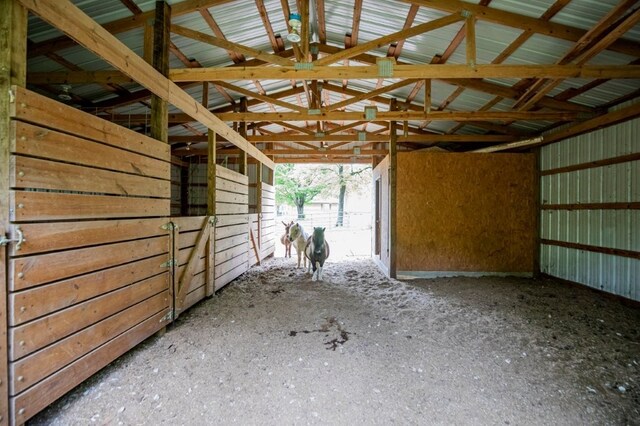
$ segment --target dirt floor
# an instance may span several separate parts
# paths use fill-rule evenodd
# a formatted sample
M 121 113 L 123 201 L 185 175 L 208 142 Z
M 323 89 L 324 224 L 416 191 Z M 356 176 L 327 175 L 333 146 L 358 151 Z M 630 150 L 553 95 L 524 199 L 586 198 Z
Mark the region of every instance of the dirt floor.
M 161 337 L 152 337 L 33 419 L 30 424 L 80 425 L 95 424 L 153 425 L 160 424 L 484 424 L 640 424 L 640 309 L 591 291 L 553 281 L 516 278 L 455 278 L 401 282 L 385 278 L 369 259 L 351 259 L 327 262 L 324 282 L 315 283 L 289 259 L 275 258 L 252 270 L 211 298 L 190 309 Z

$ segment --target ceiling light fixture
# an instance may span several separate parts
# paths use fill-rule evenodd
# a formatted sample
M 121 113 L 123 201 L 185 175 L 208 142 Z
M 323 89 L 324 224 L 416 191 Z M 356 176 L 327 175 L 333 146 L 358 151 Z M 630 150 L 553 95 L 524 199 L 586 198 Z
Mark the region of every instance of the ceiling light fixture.
M 287 36 L 287 40 L 293 43 L 297 43 L 301 41 L 300 33 L 301 25 L 302 27 L 301 16 L 297 13 L 290 13 L 288 22 L 291 28 L 291 30 Z
M 61 85 L 62 92 L 58 94 L 58 98 L 64 101 L 68 101 L 72 100 L 72 97 L 69 92 L 71 88 L 71 86 L 67 84 L 62 84 L 64 85 Z

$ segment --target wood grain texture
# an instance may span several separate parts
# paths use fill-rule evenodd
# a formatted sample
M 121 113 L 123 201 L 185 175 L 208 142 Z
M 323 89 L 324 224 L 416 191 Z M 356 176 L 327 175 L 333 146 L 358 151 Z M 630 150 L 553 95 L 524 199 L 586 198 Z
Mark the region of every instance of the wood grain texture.
M 95 195 L 58 193 L 23 191 L 11 191 L 11 206 L 13 211 L 10 217 L 13 222 L 32 221 L 42 221 L 84 219 L 123 218 L 132 217 L 151 217 L 170 216 L 170 200 L 132 197 Z
M 9 401 L 16 416 L 16 423 L 21 424 L 82 382 L 111 362 L 162 328 L 166 326 L 165 318 L 168 310 L 164 310 L 139 324 L 76 361 L 37 384 Z
M 103 320 L 14 363 L 10 367 L 13 378 L 10 391 L 13 396 L 26 389 L 106 342 L 112 339 L 137 324 L 168 307 L 168 292 L 164 291 Z
M 160 228 L 168 222 L 168 218 L 132 219 L 72 222 L 42 223 L 32 223 L 19 225 L 26 240 L 19 251 L 12 246 L 9 253 L 13 256 L 22 256 L 74 248 L 113 243 L 128 240 L 140 239 L 168 235 L 168 231 Z
M 10 276 L 13 280 L 10 290 L 14 291 L 24 289 L 38 285 L 127 263 L 142 259 L 167 253 L 169 248 L 167 236 L 158 237 L 79 249 L 72 251 L 57 252 L 21 258 L 11 259 L 9 266 Z
M 170 175 L 170 162 L 153 158 L 137 153 L 85 139 L 42 127 L 14 120 L 12 128 L 12 152 L 22 155 L 45 158 L 51 160 L 78 164 L 137 175 L 168 179 Z
M 64 338 L 137 303 L 161 292 L 168 290 L 169 284 L 169 274 L 164 274 L 153 277 L 132 285 L 57 312 L 53 314 L 17 327 L 11 328 L 9 332 L 10 340 L 13 344 L 10 348 L 9 359 L 13 361 L 23 357 L 52 343 Z
M 161 265 L 168 260 L 168 254 L 163 254 L 134 262 L 59 281 L 52 284 L 40 286 L 22 291 L 11 293 L 9 297 L 10 311 L 9 321 L 11 326 L 15 326 L 101 295 L 124 287 L 156 275 L 167 273 L 167 268 Z
M 170 161 L 170 147 L 166 144 L 98 117 L 81 111 L 75 108 L 22 88 L 16 88 L 16 99 L 15 118 L 41 126 L 51 128 L 58 131 L 104 143 L 108 145 L 131 151 L 168 162 Z
M 535 157 L 530 154 L 478 154 L 414 153 L 410 155 L 398 153 L 398 239 L 397 243 L 398 271 L 467 271 L 490 272 L 533 272 L 535 247 Z
M 152 197 L 169 199 L 171 195 L 170 181 L 128 174 L 33 158 L 18 156 L 12 156 L 10 165 L 11 177 L 11 186 L 15 189 L 44 189 L 58 191 L 66 191 L 96 193 L 111 195 Z

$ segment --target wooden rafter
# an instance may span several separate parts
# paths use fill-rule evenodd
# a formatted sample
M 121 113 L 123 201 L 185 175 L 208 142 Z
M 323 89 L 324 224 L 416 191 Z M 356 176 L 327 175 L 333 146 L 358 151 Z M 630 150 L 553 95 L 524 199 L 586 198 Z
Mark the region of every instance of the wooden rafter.
M 107 31 L 98 25 L 79 9 L 68 1 L 46 2 L 39 2 L 35 0 L 19 0 L 21 4 L 34 13 L 55 26 L 124 73 L 128 75 L 156 95 L 169 102 L 212 130 L 221 135 L 265 164 L 273 168 L 273 162 L 238 134 L 234 132 L 222 121 L 203 107 L 176 84 L 167 79 Z M 96 39 L 103 40 L 99 44 Z
M 393 66 L 393 78 L 407 78 L 464 79 L 497 78 L 540 78 L 555 79 L 578 78 L 622 78 L 635 79 L 640 78 L 640 67 L 632 65 L 577 66 L 572 65 L 482 65 L 472 68 L 465 65 L 399 65 Z M 368 67 L 318 66 L 311 69 L 296 69 L 292 67 L 280 67 L 256 68 L 252 67 L 232 68 L 173 69 L 170 74 L 172 81 L 183 82 L 225 80 L 252 80 L 257 78 L 270 80 L 277 79 L 300 79 L 309 80 L 346 79 L 368 79 L 380 77 L 378 67 Z
M 451 13 L 455 13 L 462 10 L 466 10 L 475 15 L 478 19 L 498 24 L 535 32 L 535 33 L 563 39 L 568 41 L 577 42 L 587 31 L 558 23 L 548 22 L 537 18 L 533 18 L 515 13 L 458 0 L 399 0 L 401 1 L 414 4 Z M 618 40 L 610 46 L 611 50 L 633 56 L 637 56 L 640 49 L 640 44 L 629 40 Z

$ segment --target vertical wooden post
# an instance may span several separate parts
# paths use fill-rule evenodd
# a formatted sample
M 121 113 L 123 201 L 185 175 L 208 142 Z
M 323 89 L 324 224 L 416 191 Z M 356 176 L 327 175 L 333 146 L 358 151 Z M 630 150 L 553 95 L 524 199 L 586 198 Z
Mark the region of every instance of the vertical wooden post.
M 146 62 L 153 65 L 153 44 L 154 32 L 153 19 L 148 19 L 144 26 L 144 38 L 143 57 Z
M 211 216 L 215 218 L 216 210 L 216 153 L 217 149 L 216 144 L 216 133 L 209 129 L 208 134 L 208 146 L 207 169 L 207 216 Z M 212 296 L 215 290 L 215 232 L 216 224 L 214 218 L 214 222 L 210 228 L 209 242 L 207 264 L 207 273 L 206 296 Z
M 300 35 L 301 39 L 301 48 L 302 52 L 303 62 L 309 62 L 309 32 L 310 28 L 309 15 L 309 0 L 300 0 L 300 12 L 302 24 Z
M 424 90 L 424 112 L 429 113 L 431 109 L 431 79 L 425 79 Z
M 541 213 L 542 215 L 541 204 L 541 148 L 539 147 L 534 150 L 535 155 L 534 190 L 535 230 L 536 234 L 534 238 L 534 247 L 532 248 L 534 251 L 533 274 L 534 278 L 539 278 L 541 274 L 541 233 L 542 229 L 541 220 Z
M 244 175 L 248 175 L 248 163 L 247 152 L 243 150 L 240 154 L 239 163 L 239 173 Z M 245 121 L 240 122 L 238 133 L 246 140 L 247 134 L 247 122 Z M 248 107 L 247 104 L 247 97 L 240 98 L 240 112 L 247 112 Z
M 180 171 L 180 216 L 188 216 L 189 214 L 189 163 L 185 166 L 181 166 Z
M 467 65 L 474 68 L 476 67 L 476 47 L 475 24 L 475 16 L 469 13 L 466 19 L 466 51 Z
M 201 102 L 204 107 L 208 109 L 209 101 L 209 83 L 207 82 L 203 82 L 202 93 L 202 97 Z
M 258 245 L 261 249 L 262 245 L 262 225 L 263 199 L 262 195 L 263 179 L 263 164 L 258 161 L 256 166 L 257 180 L 256 190 L 257 204 L 256 209 L 258 216 Z
M 170 40 L 169 35 L 171 8 L 164 0 L 156 2 L 155 18 L 153 32 L 153 51 L 152 66 L 164 76 L 168 76 L 169 70 L 169 51 L 168 47 Z M 168 142 L 168 102 L 155 95 L 152 95 L 151 102 L 151 137 L 164 142 Z
M 391 121 L 389 125 L 390 138 L 389 143 L 389 154 L 390 158 L 389 175 L 389 201 L 390 205 L 389 218 L 389 276 L 396 279 L 397 271 L 397 251 L 396 247 L 397 235 L 397 150 L 397 136 L 396 121 Z M 390 111 L 397 111 L 397 99 L 393 98 L 390 102 Z
M 21 6 L 17 0 L 0 0 L 0 67 L 0 232 L 2 236 L 9 231 L 9 213 L 10 181 L 9 177 L 10 149 L 12 133 L 11 128 L 10 111 L 14 102 L 11 85 L 26 87 L 27 12 L 25 8 Z M 8 386 L 8 362 L 7 305 L 7 247 L 0 245 L 0 424 L 6 424 L 10 422 Z

